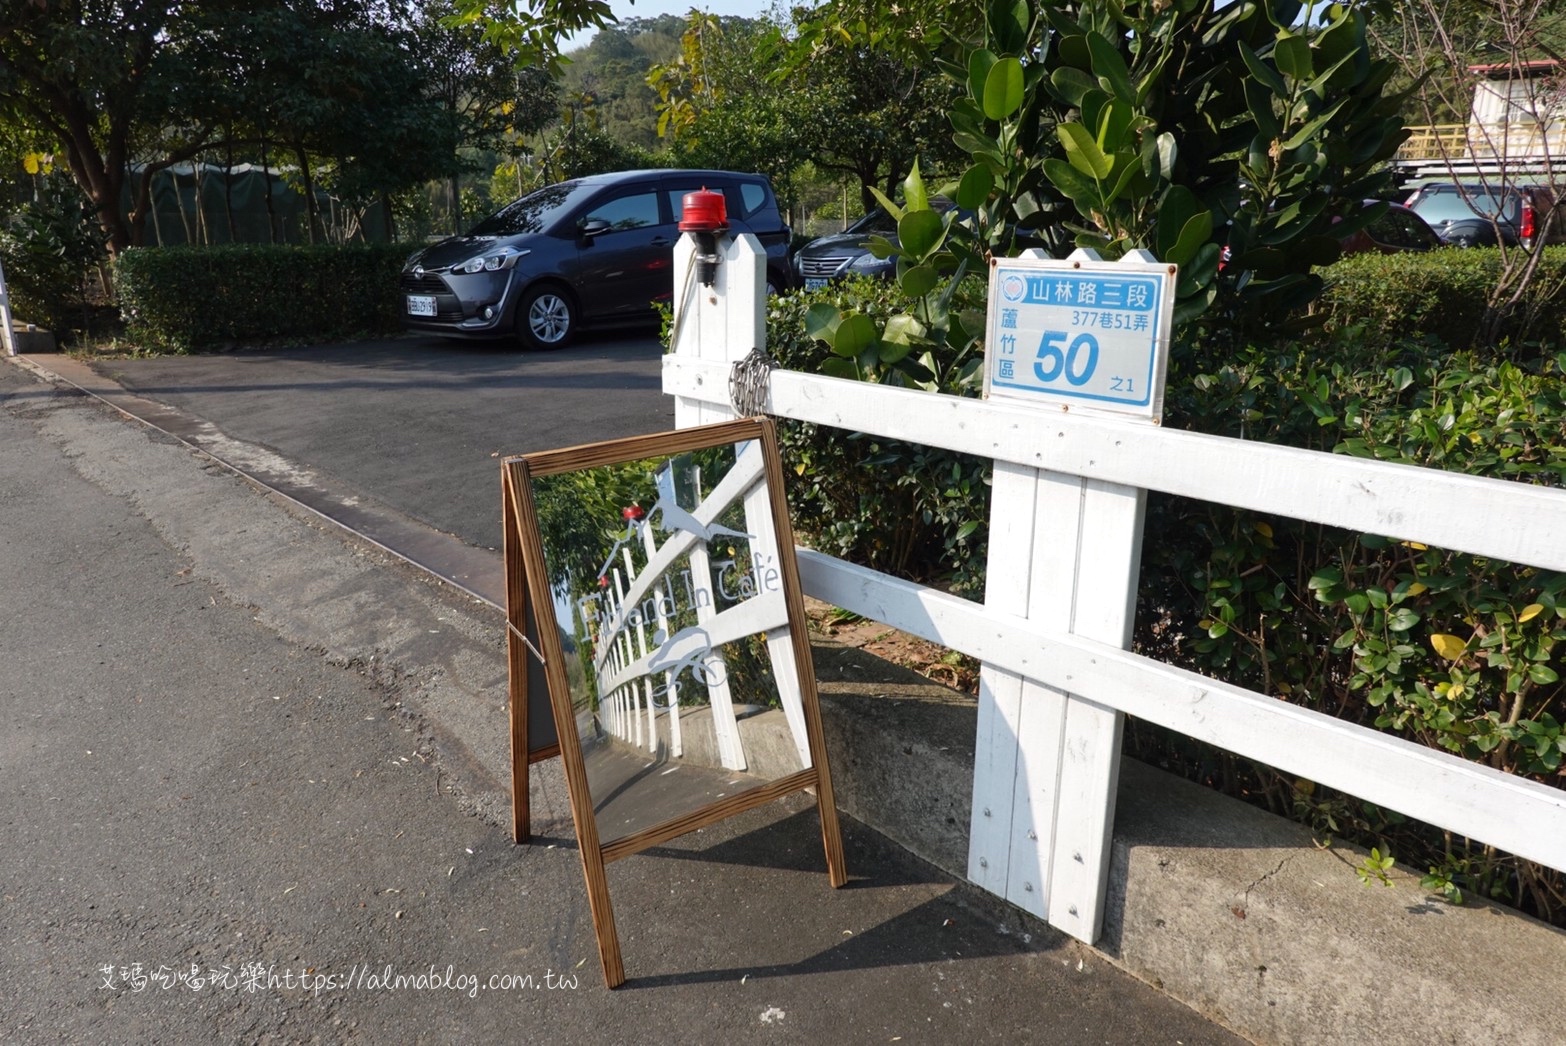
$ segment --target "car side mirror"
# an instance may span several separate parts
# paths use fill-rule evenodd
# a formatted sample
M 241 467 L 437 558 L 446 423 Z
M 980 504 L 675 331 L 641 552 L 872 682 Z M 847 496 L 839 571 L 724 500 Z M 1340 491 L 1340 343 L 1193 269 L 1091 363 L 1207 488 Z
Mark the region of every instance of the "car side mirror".
M 580 235 L 584 238 L 589 239 L 611 230 L 612 226 L 607 220 L 597 218 L 585 220 L 579 228 Z

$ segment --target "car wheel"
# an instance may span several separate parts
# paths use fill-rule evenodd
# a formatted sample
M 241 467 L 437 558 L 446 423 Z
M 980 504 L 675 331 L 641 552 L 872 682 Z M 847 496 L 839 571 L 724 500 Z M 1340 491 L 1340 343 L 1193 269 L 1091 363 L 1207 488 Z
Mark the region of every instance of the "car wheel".
M 530 288 L 519 303 L 517 326 L 523 345 L 532 349 L 556 349 L 566 346 L 576 333 L 577 322 L 576 307 L 565 290 L 557 285 L 546 284 Z

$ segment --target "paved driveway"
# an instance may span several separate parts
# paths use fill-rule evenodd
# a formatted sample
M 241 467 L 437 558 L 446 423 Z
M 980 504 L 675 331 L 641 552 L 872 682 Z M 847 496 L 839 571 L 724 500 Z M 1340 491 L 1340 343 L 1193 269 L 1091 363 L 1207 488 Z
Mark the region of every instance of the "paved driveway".
M 500 545 L 500 456 L 673 429 L 673 400 L 661 392 L 661 347 L 656 338 L 606 335 L 583 339 L 567 350 L 526 354 L 509 345 L 468 344 L 431 338 L 405 338 L 359 343 L 175 357 L 98 361 L 93 368 L 134 392 L 206 419 L 233 438 L 263 445 L 294 461 L 323 471 L 350 487 L 479 547 Z

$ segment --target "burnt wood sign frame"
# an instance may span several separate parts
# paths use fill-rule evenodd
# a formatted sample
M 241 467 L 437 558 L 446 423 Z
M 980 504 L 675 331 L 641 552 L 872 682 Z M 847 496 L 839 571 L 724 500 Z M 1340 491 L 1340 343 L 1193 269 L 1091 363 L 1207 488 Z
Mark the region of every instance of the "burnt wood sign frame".
M 847 880 L 773 423 L 766 419 L 749 419 L 508 458 L 503 464 L 504 557 L 506 570 L 514 838 L 520 843 L 530 839 L 528 767 L 558 753 L 562 758 L 604 976 L 611 989 L 626 980 L 605 871 L 606 864 L 799 791 L 815 792 L 829 881 L 836 888 Z

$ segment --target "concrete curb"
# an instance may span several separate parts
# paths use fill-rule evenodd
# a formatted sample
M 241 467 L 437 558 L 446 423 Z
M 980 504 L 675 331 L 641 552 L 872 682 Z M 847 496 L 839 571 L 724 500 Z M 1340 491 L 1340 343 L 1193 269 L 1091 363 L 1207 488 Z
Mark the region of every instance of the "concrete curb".
M 1483 901 L 1456 908 L 1426 894 L 1413 874 L 1395 869 L 1391 888 L 1363 886 L 1353 871 L 1366 852 L 1345 843 L 1322 849 L 1304 827 L 1127 758 L 1119 783 L 1106 922 L 1097 950 L 1112 962 L 1231 1029 L 1258 1042 L 1300 1045 L 1373 1039 L 1388 1044 L 1489 1043 L 1541 1046 L 1562 1042 L 1559 1011 L 1566 966 L 1566 932 Z M 821 682 L 824 723 L 841 809 L 957 877 L 965 878 L 975 725 L 973 701 L 866 653 L 817 643 L 817 670 L 864 682 Z

